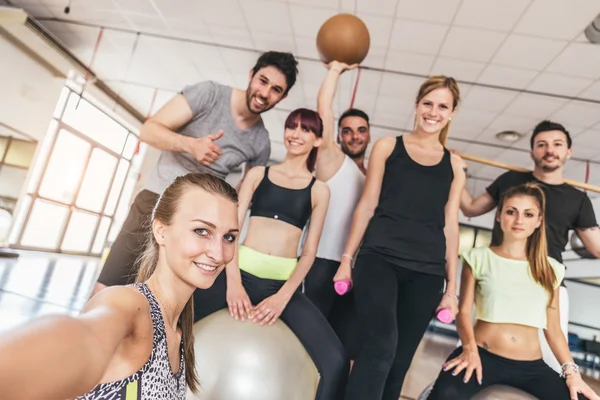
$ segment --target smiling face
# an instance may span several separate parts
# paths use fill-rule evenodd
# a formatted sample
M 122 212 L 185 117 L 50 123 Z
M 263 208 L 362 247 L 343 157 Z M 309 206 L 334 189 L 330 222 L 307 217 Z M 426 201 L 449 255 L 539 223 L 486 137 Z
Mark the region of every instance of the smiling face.
M 526 239 L 532 235 L 537 228 L 539 228 L 542 222 L 542 218 L 540 210 L 540 206 L 537 201 L 533 196 L 521 195 L 515 195 L 505 200 L 502 209 L 497 218 L 499 222 L 503 235 L 504 239 Z
M 248 109 L 255 114 L 259 114 L 269 110 L 275 106 L 279 102 L 286 97 L 285 93 L 287 88 L 287 83 L 285 75 L 279 70 L 272 66 L 267 66 L 257 71 L 254 75 L 252 69 L 250 72 L 250 80 L 249 85 L 246 91 L 246 100 Z
M 358 158 L 364 155 L 370 141 L 370 133 L 369 126 L 366 120 L 358 116 L 346 116 L 340 123 L 340 130 L 339 137 L 342 151 L 351 158 Z
M 295 121 L 289 121 L 286 125 L 284 136 L 284 143 L 288 153 L 289 154 L 297 156 L 304 155 L 308 155 L 314 148 L 319 146 L 322 139 L 318 137 L 309 124 L 303 122 L 299 116 Z
M 206 289 L 212 286 L 216 278 L 233 258 L 239 233 L 237 213 L 237 205 L 232 201 L 221 196 L 209 193 L 202 189 L 188 186 L 183 191 L 170 225 L 166 225 L 156 218 L 153 223 L 153 234 L 160 248 L 160 255 L 175 275 L 191 285 L 201 289 Z
M 453 105 L 454 99 L 451 91 L 447 88 L 443 87 L 434 90 L 425 95 L 416 105 L 416 129 L 431 134 L 437 134 L 447 125 L 450 118 L 454 115 L 455 111 Z
M 531 156 L 536 166 L 546 172 L 551 172 L 561 168 L 566 163 L 567 159 L 571 156 L 572 150 L 568 148 L 567 138 L 564 132 L 558 130 L 539 132 L 535 137 L 533 143 L 533 147 L 531 152 Z

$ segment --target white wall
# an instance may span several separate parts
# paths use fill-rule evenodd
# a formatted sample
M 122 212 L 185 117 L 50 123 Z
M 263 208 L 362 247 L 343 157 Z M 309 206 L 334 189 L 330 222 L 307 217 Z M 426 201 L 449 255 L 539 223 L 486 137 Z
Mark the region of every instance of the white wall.
M 0 37 L 0 57 L 4 61 L 0 63 L 0 121 L 35 138 L 38 142 L 44 137 L 65 80 L 54 76 L 1 35 Z

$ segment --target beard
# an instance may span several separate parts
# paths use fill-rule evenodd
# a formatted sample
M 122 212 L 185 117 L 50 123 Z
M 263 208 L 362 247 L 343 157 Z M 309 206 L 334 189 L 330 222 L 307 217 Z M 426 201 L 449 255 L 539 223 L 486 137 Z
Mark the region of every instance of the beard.
M 249 89 L 246 92 L 246 101 L 248 110 L 253 114 L 258 115 L 271 109 L 274 106 L 269 106 L 269 105 L 266 100 L 264 100 L 265 108 L 258 110 L 258 111 L 254 109 L 252 105 L 252 101 L 253 97 L 256 97 L 261 98 L 256 95 L 257 94 L 252 94 Z
M 345 143 L 342 143 L 342 151 L 352 159 L 355 159 L 363 157 L 365 155 L 367 146 L 365 146 L 358 150 L 353 152 Z
M 540 158 L 534 158 L 534 162 L 536 166 L 546 172 L 552 172 L 560 168 L 564 165 L 564 160 L 557 155 L 552 154 L 551 157 L 553 157 L 555 161 L 559 161 L 557 163 L 553 165 L 549 165 L 545 164 L 546 160 L 549 156 L 550 155 L 545 155 L 544 157 Z

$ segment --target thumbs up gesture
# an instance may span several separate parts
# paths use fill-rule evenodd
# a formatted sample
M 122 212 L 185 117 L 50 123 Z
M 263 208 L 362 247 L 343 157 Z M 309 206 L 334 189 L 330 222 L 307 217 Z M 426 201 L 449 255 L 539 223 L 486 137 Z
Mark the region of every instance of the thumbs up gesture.
M 216 161 L 222 153 L 221 148 L 213 142 L 219 139 L 223 136 L 223 130 L 221 130 L 215 134 L 210 134 L 200 138 L 195 139 L 191 151 L 191 155 L 195 158 L 197 162 L 203 165 L 207 166 Z

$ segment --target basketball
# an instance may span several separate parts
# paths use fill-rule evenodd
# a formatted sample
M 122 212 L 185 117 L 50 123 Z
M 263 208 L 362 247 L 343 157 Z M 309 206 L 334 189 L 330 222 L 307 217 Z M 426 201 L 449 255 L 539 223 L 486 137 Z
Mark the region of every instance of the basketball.
M 333 61 L 337 61 L 349 64 L 360 64 L 366 57 L 368 53 L 370 45 L 370 37 L 368 29 L 364 22 L 353 14 L 338 14 L 328 19 L 321 27 L 318 33 L 316 43 L 321 60 L 327 64 Z

